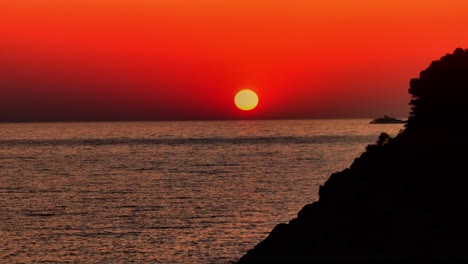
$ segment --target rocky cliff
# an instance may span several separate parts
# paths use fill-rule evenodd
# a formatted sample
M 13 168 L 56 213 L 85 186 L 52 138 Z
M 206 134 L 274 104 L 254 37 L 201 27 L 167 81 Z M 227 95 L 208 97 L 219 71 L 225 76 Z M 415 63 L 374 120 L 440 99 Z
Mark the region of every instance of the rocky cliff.
M 393 139 L 382 133 L 375 145 L 368 146 L 366 150 L 348 169 L 332 175 L 319 190 L 320 201 L 305 206 L 290 223 L 277 225 L 267 238 L 239 260 L 238 264 L 257 263 L 316 263 L 334 261 L 430 261 L 468 260 L 468 154 L 468 50 L 458 49 L 434 62 L 416 78 L 411 80 L 409 91 L 412 96 L 411 103 L 412 109 L 405 130 Z

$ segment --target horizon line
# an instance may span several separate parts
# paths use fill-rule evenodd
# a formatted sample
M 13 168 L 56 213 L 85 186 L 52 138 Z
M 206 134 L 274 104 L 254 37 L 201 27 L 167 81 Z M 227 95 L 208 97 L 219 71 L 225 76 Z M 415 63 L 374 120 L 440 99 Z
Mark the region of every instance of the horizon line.
M 228 121 L 277 121 L 300 120 L 353 120 L 366 119 L 371 120 L 377 117 L 319 117 L 315 118 L 261 118 L 237 119 L 233 118 L 227 119 L 165 119 L 143 120 L 85 120 L 55 120 L 23 121 L 0 121 L 0 124 L 15 124 L 38 123 L 129 123 L 162 122 L 205 122 Z M 405 117 L 393 116 L 396 118 L 409 118 Z

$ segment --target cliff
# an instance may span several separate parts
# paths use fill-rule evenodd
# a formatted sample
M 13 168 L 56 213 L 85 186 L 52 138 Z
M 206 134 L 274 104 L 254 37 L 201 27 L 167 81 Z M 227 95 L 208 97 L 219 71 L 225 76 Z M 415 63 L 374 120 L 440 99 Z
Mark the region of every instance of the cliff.
M 416 78 L 411 80 L 409 91 L 412 96 L 411 102 L 412 110 L 404 131 L 394 138 L 382 133 L 375 145 L 368 146 L 366 150 L 348 169 L 331 175 L 319 191 L 320 201 L 305 206 L 290 223 L 277 225 L 267 238 L 239 260 L 238 264 L 257 263 L 316 263 L 334 261 L 430 261 L 468 260 L 468 182 L 467 163 L 468 131 L 468 50 L 458 49 L 434 62 Z

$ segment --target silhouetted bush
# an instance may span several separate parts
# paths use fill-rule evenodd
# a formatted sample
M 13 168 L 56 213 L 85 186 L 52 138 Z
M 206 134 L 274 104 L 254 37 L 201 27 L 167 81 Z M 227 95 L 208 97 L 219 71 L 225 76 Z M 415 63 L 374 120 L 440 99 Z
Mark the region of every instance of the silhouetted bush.
M 390 140 L 391 140 L 391 138 L 389 134 L 384 132 L 382 133 L 381 133 L 378 139 L 377 144 L 379 146 L 381 146 L 385 144 Z

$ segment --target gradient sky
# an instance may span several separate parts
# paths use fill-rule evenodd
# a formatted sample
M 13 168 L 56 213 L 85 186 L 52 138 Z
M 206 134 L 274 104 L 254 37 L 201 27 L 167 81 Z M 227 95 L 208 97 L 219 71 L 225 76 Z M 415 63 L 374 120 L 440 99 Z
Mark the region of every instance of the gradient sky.
M 0 1 L 0 121 L 59 121 L 213 119 L 270 118 L 346 118 L 373 117 L 388 114 L 403 117 L 407 116 L 409 97 L 407 91 L 410 78 L 415 77 L 434 60 L 458 47 L 468 48 L 468 0 L 433 1 L 429 0 L 334 0 L 326 1 L 292 0 L 25 0 Z M 258 108 L 250 112 L 243 112 L 234 107 L 233 98 L 236 92 L 244 87 L 256 90 L 261 100 Z

